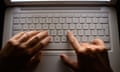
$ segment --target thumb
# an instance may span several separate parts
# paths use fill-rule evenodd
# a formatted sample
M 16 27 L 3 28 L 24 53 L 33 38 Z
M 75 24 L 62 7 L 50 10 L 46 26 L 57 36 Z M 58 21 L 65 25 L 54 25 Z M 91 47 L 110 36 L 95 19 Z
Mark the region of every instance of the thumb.
M 62 60 L 65 65 L 74 70 L 78 69 L 78 63 L 72 60 L 70 60 L 68 56 L 64 54 L 62 54 L 61 57 Z

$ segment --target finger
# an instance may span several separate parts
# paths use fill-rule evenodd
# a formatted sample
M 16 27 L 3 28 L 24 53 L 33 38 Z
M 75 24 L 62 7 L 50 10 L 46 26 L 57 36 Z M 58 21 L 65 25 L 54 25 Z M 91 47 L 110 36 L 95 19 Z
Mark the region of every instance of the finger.
M 23 34 L 24 36 L 24 32 L 21 32 L 15 35 L 10 39 L 14 40 L 16 40 L 19 39 Z
M 100 39 L 96 39 L 91 42 L 92 43 L 91 47 L 96 50 L 101 52 L 102 51 L 107 51 L 107 47 L 106 49 L 104 42 Z
M 75 70 L 79 67 L 78 66 L 77 62 L 75 62 L 71 60 L 70 60 L 68 56 L 64 54 L 62 54 L 61 57 L 62 60 L 65 64 L 67 66 L 74 70 Z
M 90 43 L 98 45 L 104 45 L 104 44 L 103 40 L 99 39 L 95 39 Z
M 17 40 L 21 43 L 27 41 L 30 37 L 40 32 L 36 31 L 31 31 L 29 32 L 25 32 L 23 36 L 22 36 Z
M 70 43 L 75 50 L 75 51 L 79 51 L 80 47 L 80 45 L 76 38 L 74 36 L 70 31 L 68 31 L 67 36 Z
M 43 31 L 39 33 L 28 40 L 25 44 L 28 46 L 32 47 L 33 46 L 42 39 L 46 37 L 47 35 L 48 37 L 48 32 L 47 31 Z
M 33 54 L 39 51 L 40 51 L 41 48 L 45 46 L 50 42 L 50 38 L 52 37 L 49 36 L 43 39 L 43 40 L 39 42 L 32 48 L 32 52 Z

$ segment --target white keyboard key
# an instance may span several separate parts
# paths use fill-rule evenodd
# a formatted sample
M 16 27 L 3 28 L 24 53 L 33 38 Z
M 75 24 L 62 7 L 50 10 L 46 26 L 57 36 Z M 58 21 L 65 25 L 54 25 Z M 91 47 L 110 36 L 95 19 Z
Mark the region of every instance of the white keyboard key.
M 75 27 L 76 29 L 75 24 L 69 24 L 70 28 L 71 29 L 75 29 Z
M 109 35 L 109 31 L 106 27 L 105 31 L 105 35 Z
M 104 35 L 104 30 L 98 30 L 98 35 Z
M 86 18 L 86 22 L 88 23 L 92 23 L 92 18 Z
M 82 24 L 76 24 L 76 29 L 82 29 Z
M 26 18 L 26 23 L 32 23 L 32 18 Z
M 61 17 L 60 19 L 60 23 L 65 23 L 66 22 L 66 18 L 65 17 Z
M 48 24 L 43 24 L 43 29 L 48 29 Z
M 84 30 L 78 30 L 78 35 L 84 35 Z
M 17 29 L 18 28 L 18 24 L 14 24 L 13 27 L 13 29 Z
M 108 18 L 100 18 L 99 21 L 101 23 L 108 23 Z
M 97 30 L 91 30 L 92 35 L 97 35 Z
M 79 22 L 79 18 L 73 18 L 73 23 L 78 23 Z
M 88 41 L 88 37 L 86 36 L 82 36 L 82 40 L 83 42 L 87 42 Z
M 19 23 L 19 19 L 17 18 L 18 19 L 13 19 L 13 23 Z
M 55 17 L 54 19 L 53 17 L 53 23 L 59 23 L 59 18 Z
M 83 24 L 83 29 L 88 29 L 89 27 L 89 25 L 87 24 Z
M 99 22 L 99 18 L 94 17 L 93 19 L 93 23 L 98 23 Z
M 23 29 L 28 29 L 28 27 L 29 29 L 28 24 L 23 24 Z
M 39 20 L 40 23 L 45 23 L 46 21 L 45 17 L 41 17 Z
M 51 29 L 55 29 L 55 24 L 50 24 L 49 28 Z
M 20 18 L 19 22 L 21 23 L 25 23 L 25 18 Z
M 15 31 L 13 31 L 13 35 L 15 35 L 21 32 L 22 31 L 17 30 Z
M 36 29 L 42 29 L 41 24 L 36 24 Z
M 91 31 L 89 30 L 84 30 L 85 35 L 91 35 Z
M 58 30 L 58 35 L 64 35 L 64 31 L 62 30 Z
M 104 36 L 103 39 L 105 42 L 109 42 L 110 40 L 109 36 Z
M 54 42 L 54 36 L 51 36 L 51 38 L 50 42 Z
M 107 49 L 111 49 L 111 44 L 109 43 L 105 43 L 105 45 Z
M 52 17 L 48 17 L 47 19 L 46 17 L 46 23 L 52 23 Z
M 95 24 L 89 24 L 90 28 L 89 26 L 90 29 L 95 29 L 95 27 L 96 29 Z
M 71 30 L 71 32 L 75 35 L 77 35 L 77 30 Z
M 102 24 L 96 24 L 96 29 L 102 29 Z
M 80 23 L 85 23 L 85 18 L 80 17 L 82 18 L 80 18 Z
M 66 36 L 62 36 L 61 39 L 62 42 L 67 42 L 67 40 Z
M 67 19 L 66 17 L 66 23 L 72 23 L 72 17 L 68 17 Z
M 63 24 L 63 29 L 68 29 L 68 24 Z
M 54 39 L 55 42 L 60 42 L 60 37 L 59 36 L 55 36 Z
M 38 18 L 33 18 L 32 21 L 33 19 L 33 23 L 39 23 L 39 22 Z
M 103 29 L 108 29 L 109 28 L 108 24 L 102 24 L 103 26 L 102 25 Z
M 29 24 L 29 29 L 35 29 L 35 24 Z
M 57 35 L 57 31 L 55 30 L 51 30 L 50 36 L 51 35 Z
M 56 29 L 62 29 L 62 25 L 60 24 L 56 24 Z
M 94 40 L 94 36 L 89 36 L 88 39 L 90 42 Z

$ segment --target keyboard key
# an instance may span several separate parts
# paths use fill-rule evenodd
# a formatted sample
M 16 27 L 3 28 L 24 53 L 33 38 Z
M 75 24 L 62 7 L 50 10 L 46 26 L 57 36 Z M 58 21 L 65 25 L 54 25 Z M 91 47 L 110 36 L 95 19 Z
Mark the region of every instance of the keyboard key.
M 86 18 L 86 23 L 92 23 L 92 18 Z
M 51 35 L 56 35 L 57 33 L 57 31 L 55 30 L 51 30 L 50 36 Z
M 75 35 L 77 35 L 77 30 L 71 30 L 71 32 Z
M 39 22 L 38 18 L 33 18 L 33 23 L 39 23 Z
M 85 18 L 80 18 L 80 23 L 85 23 Z
M 102 24 L 96 24 L 96 28 L 98 29 L 102 29 Z
M 41 17 L 39 20 L 40 23 L 46 23 L 46 18 L 45 17 Z
M 73 19 L 72 21 L 72 17 L 68 17 L 67 19 L 66 17 L 66 23 L 72 23 Z
M 70 25 L 70 29 L 75 29 L 75 27 L 76 29 L 75 24 L 68 24 Z
M 109 36 L 104 36 L 103 39 L 105 42 L 109 42 L 110 40 Z
M 78 23 L 79 22 L 79 18 L 73 18 L 73 23 Z
M 46 17 L 46 23 L 52 23 L 52 17 L 48 17 L 47 19 Z
M 60 24 L 56 24 L 56 29 L 62 29 L 62 25 Z
M 93 23 L 98 23 L 99 21 L 98 22 L 99 18 L 94 17 L 93 19 Z
M 98 35 L 104 35 L 104 30 L 98 30 Z
M 95 29 L 95 24 L 89 24 L 90 28 L 89 26 L 90 29 Z
M 67 42 L 67 40 L 66 36 L 62 36 L 61 39 L 62 42 Z
M 88 29 L 89 28 L 88 24 L 83 24 L 83 29 Z
M 57 34 L 58 32 L 58 35 L 64 35 L 64 31 L 62 30 L 58 30 Z
M 84 30 L 78 30 L 78 35 L 84 35 Z
M 25 18 L 20 18 L 19 21 L 19 23 L 25 23 Z
M 108 23 L 108 18 L 100 18 L 99 21 L 101 23 Z
M 90 30 L 84 30 L 86 36 L 87 35 L 91 35 L 91 34 Z
M 48 24 L 43 24 L 43 29 L 48 29 Z
M 59 19 L 56 17 L 54 18 L 53 19 L 53 23 L 59 23 Z
M 55 36 L 54 39 L 55 42 L 60 42 L 60 37 L 59 36 Z
M 63 29 L 68 29 L 68 24 L 63 24 Z
M 30 24 L 29 26 L 29 30 L 30 29 L 34 30 L 35 29 L 35 25 L 34 24 Z
M 60 23 L 65 23 L 66 22 L 66 18 L 65 17 L 61 17 L 60 19 Z
M 97 35 L 97 30 L 91 30 L 92 35 Z
M 106 27 L 105 31 L 105 35 L 109 35 L 109 31 Z
M 28 25 L 29 24 L 23 24 L 23 29 L 25 29 L 25 30 L 29 28 Z
M 30 18 L 26 18 L 26 23 L 32 23 L 32 18 L 28 17 Z
M 49 28 L 51 29 L 55 29 L 55 25 L 54 24 L 50 24 Z
M 76 29 L 82 29 L 82 24 L 76 24 Z
M 36 29 L 42 29 L 41 24 L 36 24 Z
M 86 36 L 82 36 L 82 40 L 83 42 L 87 42 L 88 41 L 88 37 Z
M 89 40 L 90 42 L 94 40 L 94 36 L 89 36 L 88 38 L 88 42 Z
M 17 18 L 15 19 L 13 19 L 13 23 L 19 23 L 19 19 Z

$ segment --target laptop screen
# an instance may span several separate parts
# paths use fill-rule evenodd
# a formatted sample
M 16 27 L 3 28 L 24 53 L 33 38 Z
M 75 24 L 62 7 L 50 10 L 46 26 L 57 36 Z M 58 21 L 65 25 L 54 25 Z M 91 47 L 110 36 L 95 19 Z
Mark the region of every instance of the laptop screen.
M 115 4 L 117 0 L 6 0 L 6 3 L 9 5 L 47 5 L 50 4 L 57 5 L 61 4 L 59 5 L 64 4 L 62 5 L 68 4 L 66 5 L 71 4 L 76 4 L 83 5 L 87 4 L 90 5 L 91 3 L 91 5 L 95 4 L 96 5 L 101 5 L 99 4 L 103 5 L 107 4 L 105 5 L 114 4 Z

